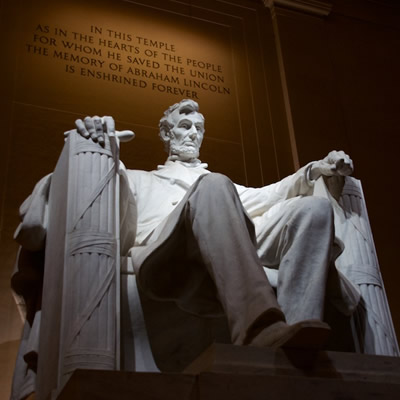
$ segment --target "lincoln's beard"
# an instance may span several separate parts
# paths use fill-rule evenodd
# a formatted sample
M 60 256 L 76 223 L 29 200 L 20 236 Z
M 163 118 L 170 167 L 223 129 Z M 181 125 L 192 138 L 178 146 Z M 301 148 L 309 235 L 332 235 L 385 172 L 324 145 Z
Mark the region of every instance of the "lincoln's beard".
M 171 143 L 170 146 L 170 152 L 169 150 L 170 155 L 174 155 L 178 157 L 178 159 L 185 161 L 188 161 L 199 158 L 199 149 L 197 146 L 195 147 L 176 144 Z

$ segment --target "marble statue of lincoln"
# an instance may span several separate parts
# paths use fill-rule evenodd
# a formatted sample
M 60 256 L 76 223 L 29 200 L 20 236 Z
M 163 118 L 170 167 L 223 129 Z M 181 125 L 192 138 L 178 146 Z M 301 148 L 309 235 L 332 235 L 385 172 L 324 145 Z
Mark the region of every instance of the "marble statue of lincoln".
M 331 273 L 340 250 L 335 240 L 333 214 L 329 201 L 312 195 L 315 180 L 322 175 L 350 175 L 353 169 L 352 161 L 343 151 L 333 151 L 323 160 L 310 163 L 292 175 L 274 184 L 259 188 L 251 188 L 235 184 L 226 176 L 208 171 L 206 165 L 199 160 L 199 153 L 205 130 L 203 116 L 196 101 L 184 100 L 168 108 L 160 122 L 160 136 L 169 155 L 166 163 L 154 171 L 124 170 L 136 209 L 134 220 L 128 221 L 136 235 L 130 253 L 140 289 L 152 299 L 173 300 L 183 310 L 199 316 L 226 315 L 232 343 L 242 345 L 285 347 L 322 348 L 331 330 L 323 320 L 324 305 Z M 77 130 L 81 135 L 102 145 L 105 134 L 116 131 L 112 117 L 87 117 L 76 121 Z M 277 290 L 275 295 L 263 267 L 278 270 Z M 353 310 L 356 304 L 347 304 L 348 309 Z

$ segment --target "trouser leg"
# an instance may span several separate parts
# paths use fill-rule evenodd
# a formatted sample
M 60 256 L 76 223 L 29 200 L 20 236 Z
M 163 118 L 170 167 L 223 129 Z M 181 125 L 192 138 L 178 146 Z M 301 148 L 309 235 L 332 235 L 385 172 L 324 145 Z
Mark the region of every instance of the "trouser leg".
M 206 267 L 216 286 L 219 298 L 227 317 L 233 343 L 242 344 L 248 340 L 252 330 L 284 319 L 283 315 L 277 303 L 275 294 L 266 277 L 259 258 L 256 253 L 254 227 L 244 209 L 234 186 L 230 180 L 221 174 L 210 174 L 203 177 L 187 200 L 186 213 L 186 228 L 191 231 L 191 235 L 202 259 L 202 264 Z
M 327 279 L 332 260 L 334 241 L 334 227 L 332 207 L 326 199 L 315 197 L 304 197 L 291 202 L 276 215 L 269 220 L 268 224 L 262 221 L 257 224 L 261 227 L 257 231 L 258 253 L 264 265 L 279 268 L 277 294 L 278 302 L 284 312 L 287 322 L 291 324 L 306 319 L 323 319 L 323 313 Z

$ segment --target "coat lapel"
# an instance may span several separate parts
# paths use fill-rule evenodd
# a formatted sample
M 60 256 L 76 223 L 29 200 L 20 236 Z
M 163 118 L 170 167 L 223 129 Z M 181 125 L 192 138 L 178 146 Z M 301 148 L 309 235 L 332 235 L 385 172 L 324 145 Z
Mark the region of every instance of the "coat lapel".
M 165 165 L 159 166 L 157 170 L 153 172 L 154 175 L 160 178 L 172 181 L 187 190 L 188 190 L 193 183 L 202 175 L 210 172 L 203 167 L 204 165 L 206 168 L 206 164 L 202 164 L 196 167 L 189 167 L 183 164 L 178 161 L 167 161 Z

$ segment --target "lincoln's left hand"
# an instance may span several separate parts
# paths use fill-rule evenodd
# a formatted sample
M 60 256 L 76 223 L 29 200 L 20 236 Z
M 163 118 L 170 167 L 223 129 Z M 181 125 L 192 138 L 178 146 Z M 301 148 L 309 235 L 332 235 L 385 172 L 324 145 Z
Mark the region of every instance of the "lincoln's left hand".
M 353 166 L 353 162 L 347 154 L 342 151 L 336 151 L 332 151 L 323 159 L 314 163 L 311 168 L 310 177 L 312 180 L 318 179 L 321 175 L 328 176 L 347 176 L 352 174 L 354 168 Z

